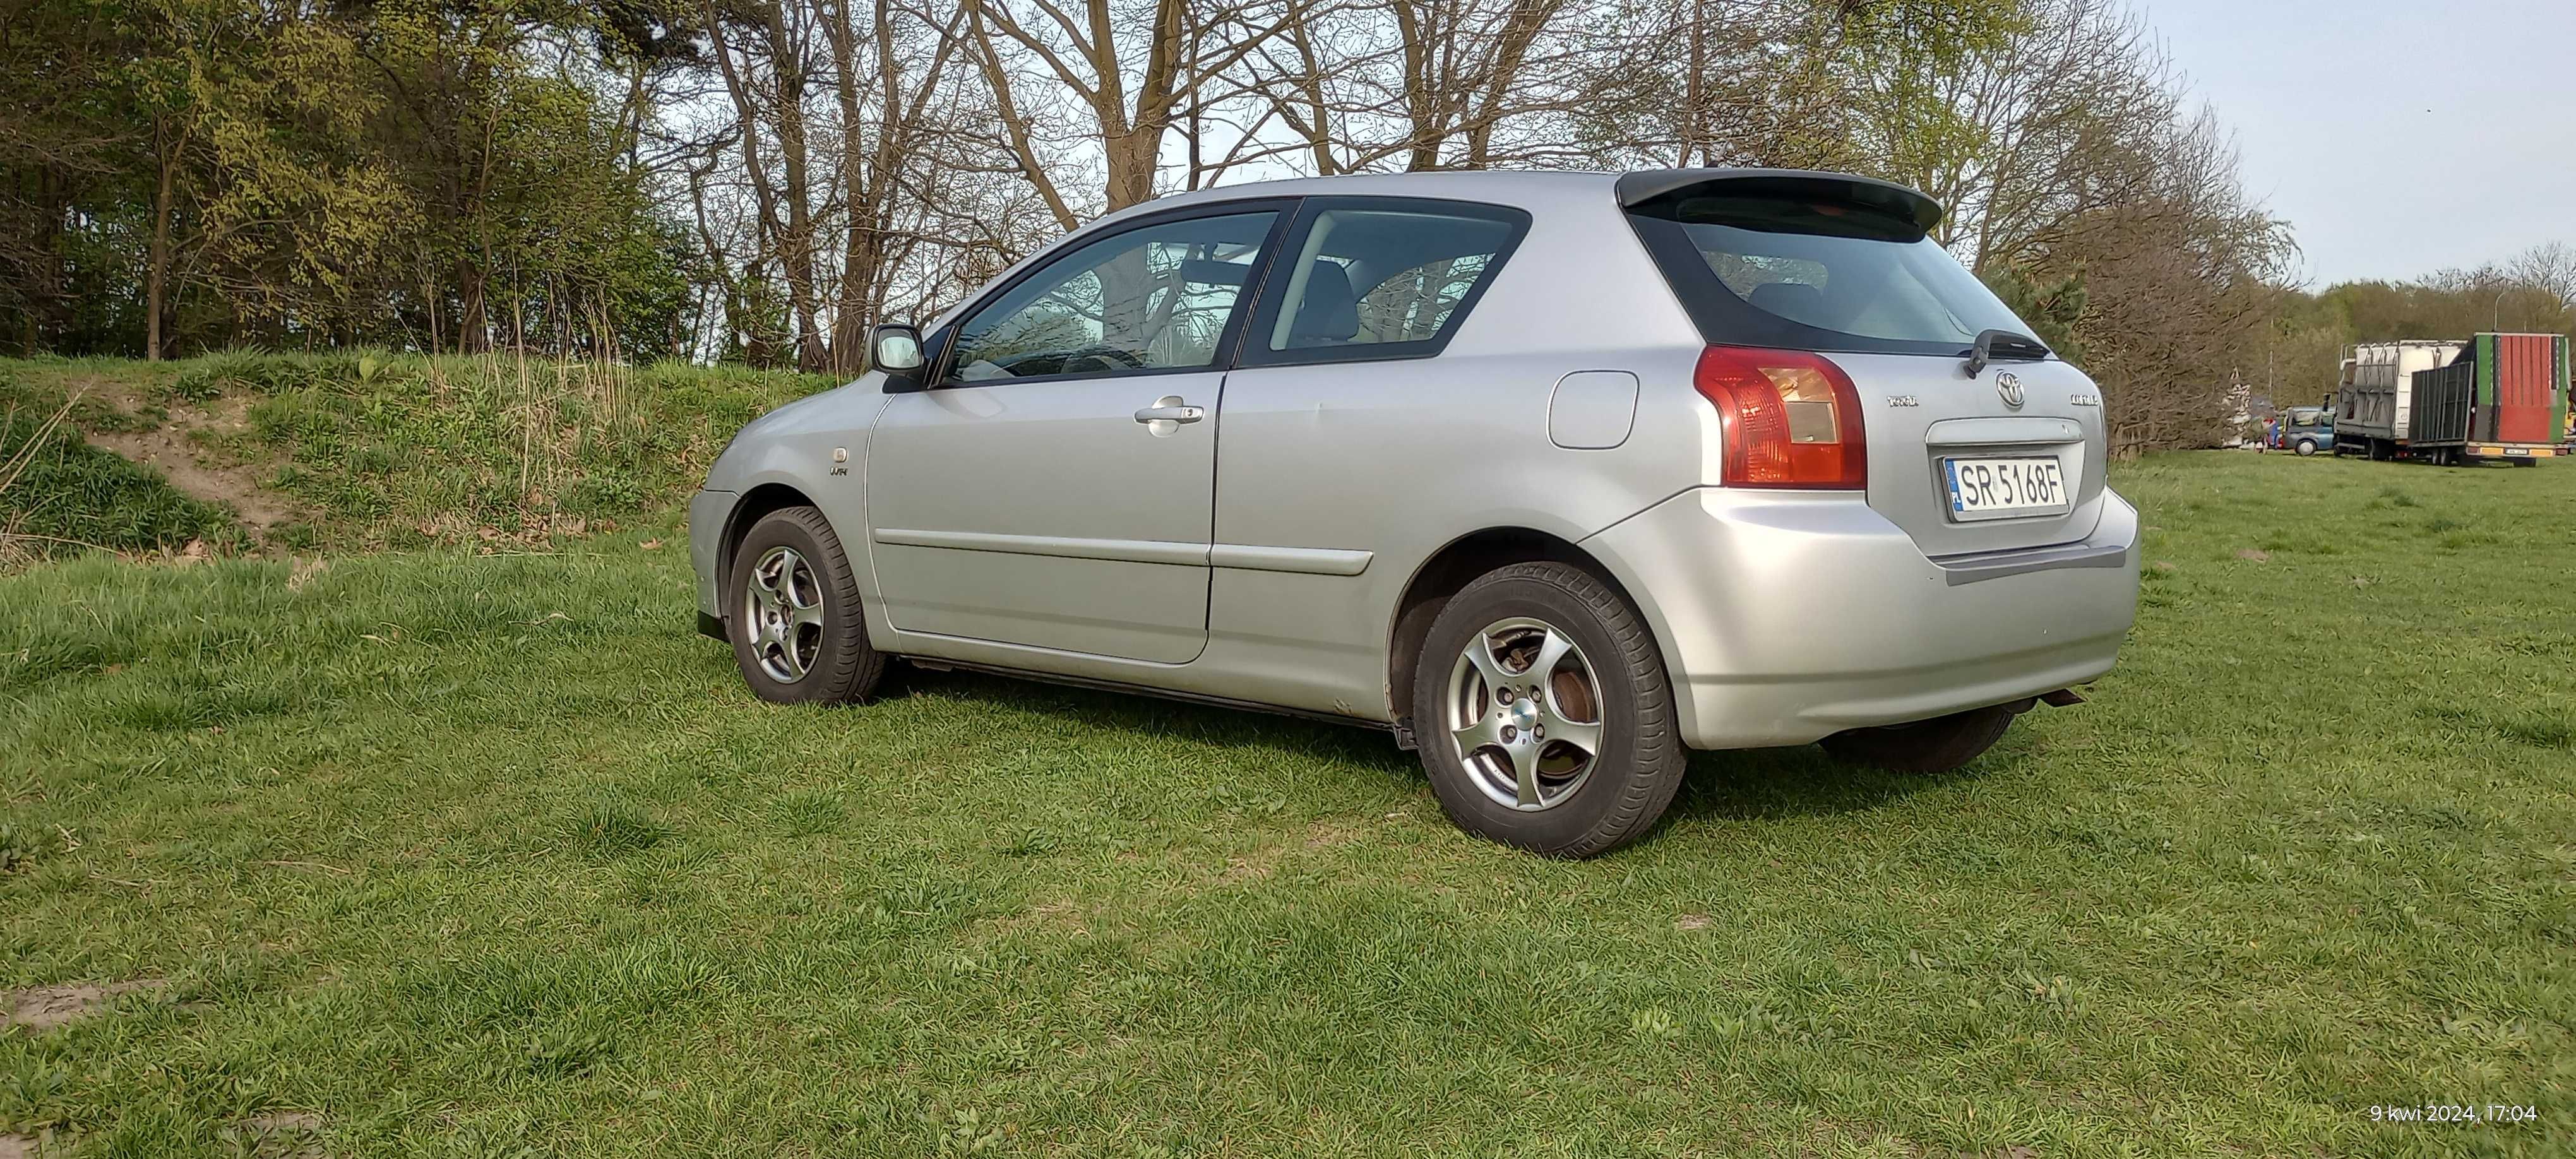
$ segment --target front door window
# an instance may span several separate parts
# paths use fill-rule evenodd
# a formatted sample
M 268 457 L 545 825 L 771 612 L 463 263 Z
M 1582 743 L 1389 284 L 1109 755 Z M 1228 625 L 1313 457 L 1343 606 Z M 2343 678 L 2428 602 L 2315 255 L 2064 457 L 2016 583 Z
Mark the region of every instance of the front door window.
M 1276 215 L 1268 211 L 1169 221 L 1114 234 L 1058 258 L 968 318 L 960 328 L 951 380 L 966 383 L 1047 377 L 1089 377 L 1146 371 L 1208 368 L 1217 361 L 1219 346 Z

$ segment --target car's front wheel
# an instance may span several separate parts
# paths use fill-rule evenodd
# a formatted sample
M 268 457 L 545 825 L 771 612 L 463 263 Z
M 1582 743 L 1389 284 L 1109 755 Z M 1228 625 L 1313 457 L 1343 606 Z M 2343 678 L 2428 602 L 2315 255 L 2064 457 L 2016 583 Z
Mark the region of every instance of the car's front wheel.
M 1412 716 L 1418 747 L 1435 795 L 1452 821 L 1469 832 L 1550 856 L 1588 858 L 1647 833 L 1670 804 L 1687 766 L 1665 669 L 1650 632 L 1618 592 L 1579 567 L 1545 561 L 1504 567 L 1475 580 L 1448 602 L 1429 631 L 1415 670 Z
M 814 507 L 790 507 L 768 513 L 755 523 L 736 547 L 727 590 L 731 604 L 727 627 L 737 661 L 749 688 L 763 700 L 781 703 L 848 703 L 866 699 L 882 679 L 886 659 L 867 640 L 855 576 L 827 519 Z
M 1849 730 L 1826 738 L 1820 743 L 1827 753 L 1839 760 L 1897 772 L 1936 773 L 1953 771 L 1980 757 L 2002 738 L 2020 709 L 2028 706 L 2026 702 L 1976 709 L 1903 725 Z

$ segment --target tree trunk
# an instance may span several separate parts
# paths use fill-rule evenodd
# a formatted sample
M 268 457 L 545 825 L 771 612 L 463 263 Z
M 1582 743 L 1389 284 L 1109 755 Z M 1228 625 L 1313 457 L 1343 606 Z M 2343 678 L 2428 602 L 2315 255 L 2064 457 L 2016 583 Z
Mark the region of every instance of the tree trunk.
M 875 276 L 875 237 L 874 200 L 881 195 L 865 162 L 861 127 L 867 122 L 860 103 L 860 83 L 856 69 L 857 35 L 851 0 L 842 0 L 835 15 L 832 4 L 817 2 L 816 13 L 825 30 L 834 68 L 835 90 L 844 133 L 839 161 L 845 204 L 842 269 L 829 344 L 829 363 L 835 374 L 856 375 L 864 364 L 865 335 L 873 314 L 871 294 Z M 876 130 L 880 140 L 893 134 L 895 111 L 890 104 Z M 880 0 L 876 36 L 887 35 Z
M 829 368 L 828 352 L 819 325 L 814 256 L 816 242 L 810 195 L 808 128 L 803 103 L 808 85 L 804 47 L 787 29 L 784 0 L 768 0 L 766 11 L 776 91 L 775 114 L 783 183 L 779 194 L 785 205 L 786 227 L 781 246 L 782 269 L 787 279 L 799 370 L 822 371 Z
M 1151 200 L 1156 166 L 1158 160 L 1161 130 L 1157 127 L 1132 129 L 1104 139 L 1108 171 L 1106 194 L 1106 210 L 1114 212 Z
M 176 147 L 168 141 L 165 133 L 159 134 L 158 180 L 153 210 L 153 230 L 149 248 L 146 294 L 146 332 L 145 353 L 147 362 L 159 362 L 163 356 L 167 282 L 170 259 L 169 241 L 175 167 L 177 163 Z
M 487 280 L 483 271 L 469 260 L 459 259 L 456 268 L 455 277 L 460 303 L 455 347 L 459 353 L 471 355 L 488 352 L 491 345 L 491 334 L 485 298 Z

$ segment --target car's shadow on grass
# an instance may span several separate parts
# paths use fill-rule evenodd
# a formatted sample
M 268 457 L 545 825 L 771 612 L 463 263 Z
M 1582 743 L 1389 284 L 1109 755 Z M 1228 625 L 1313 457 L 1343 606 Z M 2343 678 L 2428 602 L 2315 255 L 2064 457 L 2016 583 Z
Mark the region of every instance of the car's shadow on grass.
M 1068 725 L 1189 739 L 1210 745 L 1260 747 L 1367 768 L 1419 787 L 1424 774 L 1415 755 L 1396 748 L 1390 735 L 1380 730 L 1235 708 L 966 672 L 919 669 L 902 665 L 890 694 L 978 700 L 1058 718 Z M 1852 813 L 1883 807 L 1925 790 L 2010 767 L 2026 757 L 2010 751 L 1994 753 L 1966 769 L 1950 774 L 1892 774 L 1840 763 L 1814 745 L 1692 754 L 1686 778 L 1668 816 L 1711 821 L 1751 821 Z
M 976 700 L 1053 717 L 1068 725 L 1187 739 L 1220 747 L 1259 746 L 1369 767 L 1397 777 L 1421 777 L 1418 763 L 1394 746 L 1390 733 L 1373 726 L 1338 724 L 1309 718 L 1111 690 L 955 670 L 931 670 L 905 664 L 889 670 L 889 696 L 932 696 L 957 700 Z
M 1882 808 L 1917 793 L 2003 767 L 2019 759 L 2018 755 L 1997 753 L 1962 770 L 1944 774 L 1894 774 L 1835 761 L 1816 745 L 1792 747 L 1693 753 L 1684 785 L 1669 811 L 1668 817 L 1718 821 L 1746 821 L 1843 814 Z

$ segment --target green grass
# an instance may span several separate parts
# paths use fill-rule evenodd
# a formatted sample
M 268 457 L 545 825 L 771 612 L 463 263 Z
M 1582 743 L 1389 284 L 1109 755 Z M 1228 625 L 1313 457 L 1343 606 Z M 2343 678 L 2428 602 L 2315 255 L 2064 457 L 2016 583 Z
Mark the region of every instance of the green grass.
M 59 1032 L 0 1032 L 0 1129 L 55 1131 L 85 1155 L 229 1155 L 259 1115 L 314 1113 L 330 1156 L 485 1154 L 1141 1155 L 2230 1154 L 2565 1154 L 2576 1147 L 2576 528 L 2576 469 L 2467 471 L 2214 453 L 2153 459 L 2115 478 L 2147 510 L 2152 568 L 2134 640 L 2088 705 L 2026 716 L 1994 754 L 1959 775 L 1910 779 L 1835 768 L 1810 749 L 1700 756 L 1666 827 L 1596 863 L 1550 863 L 1465 838 L 1445 824 L 1411 760 L 1362 731 L 975 677 L 917 674 L 864 710 L 782 710 L 746 696 L 722 647 L 692 635 L 683 553 L 631 528 L 553 556 L 361 555 L 298 579 L 282 561 L 151 569 L 83 559 L 0 579 L 1 984 L 168 979 Z M 2536 1105 L 2536 1124 L 2384 1126 L 2372 1105 Z

